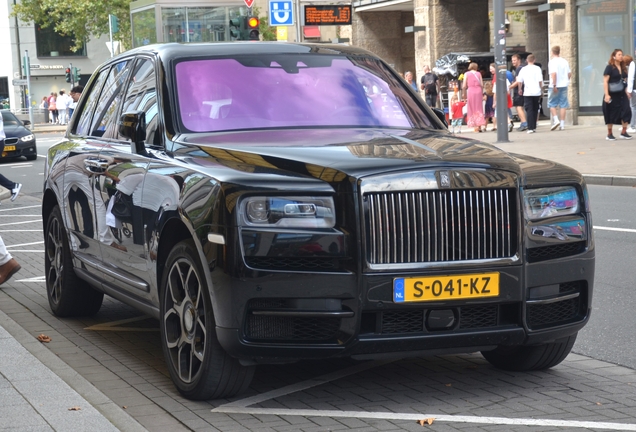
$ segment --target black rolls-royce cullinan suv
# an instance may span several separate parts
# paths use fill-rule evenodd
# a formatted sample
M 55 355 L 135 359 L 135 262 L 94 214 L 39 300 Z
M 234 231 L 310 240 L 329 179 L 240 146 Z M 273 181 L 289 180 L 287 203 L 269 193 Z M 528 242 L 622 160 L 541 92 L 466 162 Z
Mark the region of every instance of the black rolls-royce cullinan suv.
M 248 387 L 256 364 L 336 357 L 369 358 L 480 351 L 497 368 L 526 371 L 554 367 L 566 357 L 590 315 L 595 261 L 588 193 L 582 175 L 563 165 L 506 152 L 475 140 L 450 135 L 442 121 L 391 67 L 366 51 L 338 44 L 249 43 L 169 44 L 133 49 L 98 67 L 85 89 L 64 140 L 48 151 L 42 209 L 44 223 L 46 283 L 50 306 L 58 317 L 97 314 L 105 293 L 159 320 L 163 350 L 175 387 L 188 398 L 201 399 L 233 396 Z

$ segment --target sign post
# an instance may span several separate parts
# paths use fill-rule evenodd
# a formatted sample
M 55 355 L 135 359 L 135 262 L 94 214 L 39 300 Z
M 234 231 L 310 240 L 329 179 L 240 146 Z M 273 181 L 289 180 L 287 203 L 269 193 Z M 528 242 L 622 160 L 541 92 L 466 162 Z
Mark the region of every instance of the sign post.
M 28 107 L 29 119 L 31 123 L 31 127 L 34 127 L 33 109 L 32 104 L 31 98 L 30 77 L 30 59 L 28 54 L 28 50 L 25 50 L 24 55 L 24 63 L 26 71 L 27 91 L 27 101 Z

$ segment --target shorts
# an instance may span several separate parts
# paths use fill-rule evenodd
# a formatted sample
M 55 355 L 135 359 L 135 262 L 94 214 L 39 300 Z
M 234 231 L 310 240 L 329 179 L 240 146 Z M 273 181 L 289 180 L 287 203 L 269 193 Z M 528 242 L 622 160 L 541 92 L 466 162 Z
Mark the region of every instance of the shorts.
M 567 91 L 567 87 L 559 87 L 557 93 L 554 93 L 553 88 L 550 88 L 548 92 L 548 108 L 569 108 L 568 96 Z
M 453 126 L 461 126 L 463 122 L 463 118 L 459 118 L 457 119 L 452 119 L 451 124 Z
M 515 91 L 515 95 L 513 99 L 513 106 L 518 107 L 523 107 L 524 105 L 524 96 L 518 95 Z

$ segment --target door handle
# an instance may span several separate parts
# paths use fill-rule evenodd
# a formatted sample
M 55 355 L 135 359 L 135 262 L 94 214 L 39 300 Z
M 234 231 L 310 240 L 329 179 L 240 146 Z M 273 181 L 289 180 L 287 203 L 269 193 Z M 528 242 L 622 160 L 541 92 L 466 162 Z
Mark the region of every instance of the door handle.
M 93 172 L 102 173 L 108 169 L 109 165 L 109 161 L 102 159 L 85 159 L 84 164 L 87 170 Z

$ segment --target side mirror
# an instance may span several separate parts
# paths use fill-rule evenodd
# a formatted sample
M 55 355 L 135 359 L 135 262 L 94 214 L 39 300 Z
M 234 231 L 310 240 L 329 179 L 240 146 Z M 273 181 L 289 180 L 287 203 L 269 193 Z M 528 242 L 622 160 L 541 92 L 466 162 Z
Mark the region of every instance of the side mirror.
M 446 128 L 448 128 L 448 124 L 444 111 L 438 108 L 432 108 L 433 111 L 441 122 L 445 125 Z
M 22 123 L 26 126 L 30 126 L 31 124 L 30 120 L 23 120 Z
M 147 151 L 145 150 L 146 128 L 146 121 L 145 112 L 141 111 L 124 112 L 121 116 L 118 123 L 118 130 L 120 135 L 131 140 L 131 149 L 134 153 L 143 154 Z

